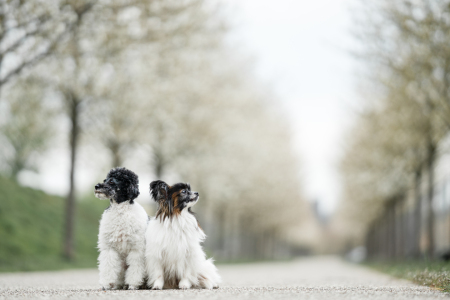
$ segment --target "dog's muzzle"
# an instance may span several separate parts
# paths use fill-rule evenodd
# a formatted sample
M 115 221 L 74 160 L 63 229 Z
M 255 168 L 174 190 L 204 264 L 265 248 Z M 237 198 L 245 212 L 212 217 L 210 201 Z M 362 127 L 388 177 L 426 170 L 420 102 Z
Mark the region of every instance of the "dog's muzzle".
M 198 192 L 194 192 L 194 197 L 189 199 L 189 202 L 194 202 L 198 200 L 199 198 L 199 193 Z
M 106 191 L 103 185 L 101 184 L 97 184 L 95 187 L 94 193 L 95 197 L 96 197 L 103 200 L 108 199 L 108 196 Z

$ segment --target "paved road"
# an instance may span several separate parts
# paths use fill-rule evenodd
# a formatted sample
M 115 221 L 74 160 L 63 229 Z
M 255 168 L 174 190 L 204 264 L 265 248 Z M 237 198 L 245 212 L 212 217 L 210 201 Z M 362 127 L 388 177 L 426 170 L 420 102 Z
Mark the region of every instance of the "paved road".
M 219 290 L 173 290 L 153 291 L 149 290 L 131 291 L 100 291 L 97 283 L 98 279 L 98 274 L 96 270 L 80 270 L 49 272 L 0 274 L 0 299 L 40 298 L 51 299 L 69 298 L 74 299 L 201 299 L 334 299 L 338 300 L 349 299 L 427 299 L 446 298 L 450 295 L 425 287 L 418 286 L 404 280 L 399 280 L 365 268 L 345 263 L 335 257 L 318 257 L 297 260 L 292 262 L 243 264 L 231 265 L 219 265 L 219 270 L 223 278 L 223 283 Z

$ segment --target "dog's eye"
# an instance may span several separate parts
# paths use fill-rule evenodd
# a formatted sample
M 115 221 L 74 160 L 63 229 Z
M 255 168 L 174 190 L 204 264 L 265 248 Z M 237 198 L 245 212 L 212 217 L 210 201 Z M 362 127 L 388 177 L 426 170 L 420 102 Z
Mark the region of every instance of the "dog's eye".
M 182 193 L 185 194 L 186 192 L 186 190 L 182 190 L 181 194 Z

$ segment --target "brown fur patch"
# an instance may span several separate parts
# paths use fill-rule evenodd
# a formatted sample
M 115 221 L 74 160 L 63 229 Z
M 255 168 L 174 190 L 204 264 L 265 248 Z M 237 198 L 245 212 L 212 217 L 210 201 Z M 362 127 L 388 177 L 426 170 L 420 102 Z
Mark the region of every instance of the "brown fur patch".
M 164 220 L 166 218 L 171 218 L 175 215 L 179 215 L 181 212 L 180 208 L 178 206 L 179 202 L 178 198 L 181 192 L 182 191 L 180 191 L 173 193 L 170 200 L 160 201 L 158 210 L 156 214 L 156 218 L 160 218 L 160 220 Z
M 156 214 L 156 218 L 162 219 L 162 221 L 165 220 L 166 217 L 170 217 L 171 215 L 169 203 L 168 204 L 166 200 L 162 200 L 157 203 L 159 203 L 159 207 Z M 166 197 L 164 198 L 167 198 L 167 192 L 165 190 L 164 193 Z M 170 189 L 170 186 L 167 188 Z
M 172 201 L 174 209 L 173 210 L 173 214 L 176 215 L 180 214 L 181 212 L 181 211 L 178 206 L 179 202 L 179 200 L 178 198 L 181 192 L 179 191 L 172 194 Z

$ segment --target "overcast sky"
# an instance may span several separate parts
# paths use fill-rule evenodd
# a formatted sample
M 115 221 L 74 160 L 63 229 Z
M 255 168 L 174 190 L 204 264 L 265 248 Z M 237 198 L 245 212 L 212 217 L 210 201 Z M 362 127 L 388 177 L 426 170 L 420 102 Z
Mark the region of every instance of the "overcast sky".
M 350 0 L 316 0 L 312 1 L 290 0 L 227 0 L 226 3 L 232 3 L 232 18 L 234 25 L 233 40 L 256 59 L 256 71 L 259 76 L 270 82 L 279 96 L 290 118 L 294 135 L 294 145 L 301 161 L 303 168 L 301 172 L 305 191 L 309 200 L 318 200 L 323 211 L 329 213 L 334 209 L 339 198 L 339 180 L 336 168 L 343 144 L 341 138 L 351 119 L 351 108 L 354 100 L 355 80 L 355 61 L 349 54 L 353 40 L 351 33 L 351 8 L 354 2 Z

